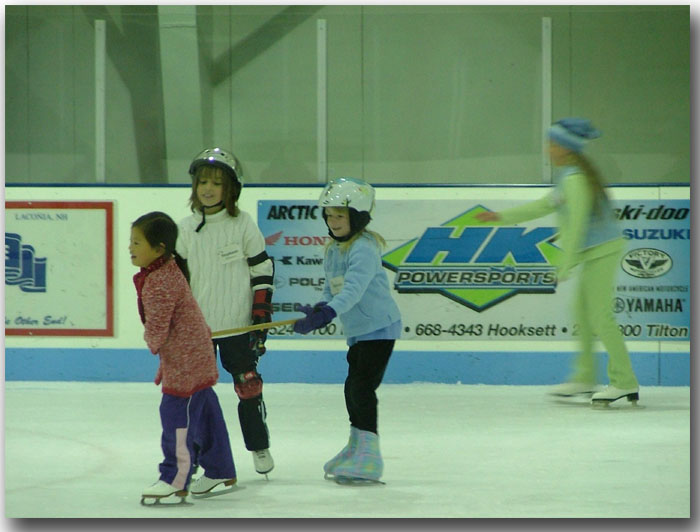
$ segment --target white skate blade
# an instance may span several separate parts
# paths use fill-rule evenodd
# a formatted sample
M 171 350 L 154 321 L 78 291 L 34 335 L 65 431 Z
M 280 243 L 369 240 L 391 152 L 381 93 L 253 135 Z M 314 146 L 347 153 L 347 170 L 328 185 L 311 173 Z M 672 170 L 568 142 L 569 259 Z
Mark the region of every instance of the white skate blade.
M 356 477 L 340 476 L 335 476 L 328 479 L 333 480 L 339 485 L 360 486 L 366 486 L 385 485 L 386 483 L 382 481 L 378 480 L 360 478 Z
M 620 411 L 632 411 L 632 412 L 645 409 L 645 405 L 639 405 L 636 400 L 632 401 L 620 401 L 619 399 L 614 401 L 606 400 L 599 400 L 591 401 L 590 404 L 593 410 L 600 411 L 607 411 L 611 412 Z
M 141 502 L 141 506 L 152 507 L 156 506 L 160 507 L 181 506 L 190 506 L 193 504 L 186 501 L 187 494 L 183 495 L 179 495 L 176 493 L 165 496 L 142 495 Z M 174 499 L 180 499 L 177 501 Z
M 194 499 L 204 499 L 218 496 L 223 495 L 244 489 L 244 488 L 235 484 L 230 486 L 226 486 L 222 483 L 215 487 L 211 490 L 200 494 L 196 494 L 192 493 L 191 496 Z

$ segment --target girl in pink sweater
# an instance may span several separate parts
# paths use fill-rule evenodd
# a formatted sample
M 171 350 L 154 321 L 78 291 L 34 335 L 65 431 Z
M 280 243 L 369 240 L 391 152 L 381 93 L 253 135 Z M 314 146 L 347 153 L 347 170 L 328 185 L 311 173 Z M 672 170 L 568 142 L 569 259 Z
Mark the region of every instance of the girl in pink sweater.
M 162 385 L 163 394 L 160 407 L 164 461 L 159 465 L 160 479 L 142 492 L 142 504 L 146 500 L 157 500 L 174 494 L 183 500 L 190 490 L 194 494 L 205 494 L 221 483 L 231 487 L 236 481 L 236 473 L 226 425 L 218 399 L 212 388 L 218 380 L 218 371 L 211 341 L 211 332 L 189 288 L 186 267 L 175 251 L 178 229 L 173 220 L 163 212 L 152 212 L 138 218 L 132 225 L 129 249 L 132 263 L 141 269 L 133 278 L 137 293 L 139 314 L 145 327 L 144 338 L 151 352 L 161 359 L 154 383 Z M 190 484 L 191 477 L 196 464 L 201 464 L 205 474 Z

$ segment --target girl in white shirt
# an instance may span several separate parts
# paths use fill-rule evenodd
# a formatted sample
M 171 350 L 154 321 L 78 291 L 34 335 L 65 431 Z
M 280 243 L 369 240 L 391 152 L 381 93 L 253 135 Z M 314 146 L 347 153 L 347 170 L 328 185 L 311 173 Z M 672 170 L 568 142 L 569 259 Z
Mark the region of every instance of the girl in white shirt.
M 234 155 L 219 148 L 204 149 L 195 157 L 189 168 L 192 179 L 190 206 L 193 214 L 180 222 L 177 251 L 187 261 L 192 291 L 212 331 L 226 330 L 271 321 L 274 266 L 272 260 L 266 253 L 264 237 L 249 214 L 239 209 L 237 204 L 242 188 L 242 166 Z M 256 472 L 266 474 L 274 468 L 274 462 L 269 450 L 269 433 L 266 422 L 266 410 L 262 394 L 263 380 L 257 369 L 258 358 L 265 352 L 266 333 L 262 331 L 214 338 L 214 354 L 218 350 L 224 369 L 232 375 L 236 393 L 239 397 L 238 414 L 246 448 L 252 452 Z

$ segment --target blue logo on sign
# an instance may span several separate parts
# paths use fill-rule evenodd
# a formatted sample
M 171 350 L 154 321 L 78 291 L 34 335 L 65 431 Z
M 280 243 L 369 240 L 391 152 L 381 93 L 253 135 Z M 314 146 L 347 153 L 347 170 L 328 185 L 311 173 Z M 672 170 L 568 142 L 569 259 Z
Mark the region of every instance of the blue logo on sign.
M 5 285 L 18 285 L 20 289 L 25 292 L 46 292 L 47 285 L 46 280 L 46 272 L 47 258 L 36 258 L 34 248 L 30 245 L 26 244 L 22 244 L 22 238 L 19 234 L 11 233 L 5 233 L 5 247 L 6 251 L 5 264 Z

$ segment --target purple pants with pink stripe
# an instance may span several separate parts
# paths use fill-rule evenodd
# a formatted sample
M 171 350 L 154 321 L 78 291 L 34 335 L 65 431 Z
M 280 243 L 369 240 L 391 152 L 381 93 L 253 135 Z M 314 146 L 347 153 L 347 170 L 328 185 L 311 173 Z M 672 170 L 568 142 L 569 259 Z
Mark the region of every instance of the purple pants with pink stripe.
M 210 387 L 197 392 L 191 396 L 185 398 L 167 394 L 163 394 L 160 407 L 160 414 L 163 431 L 161 442 L 164 458 L 159 467 L 161 480 L 183 490 L 189 483 L 194 464 L 200 464 L 208 478 L 235 478 L 236 473 L 227 428 L 219 402 L 214 390 Z

